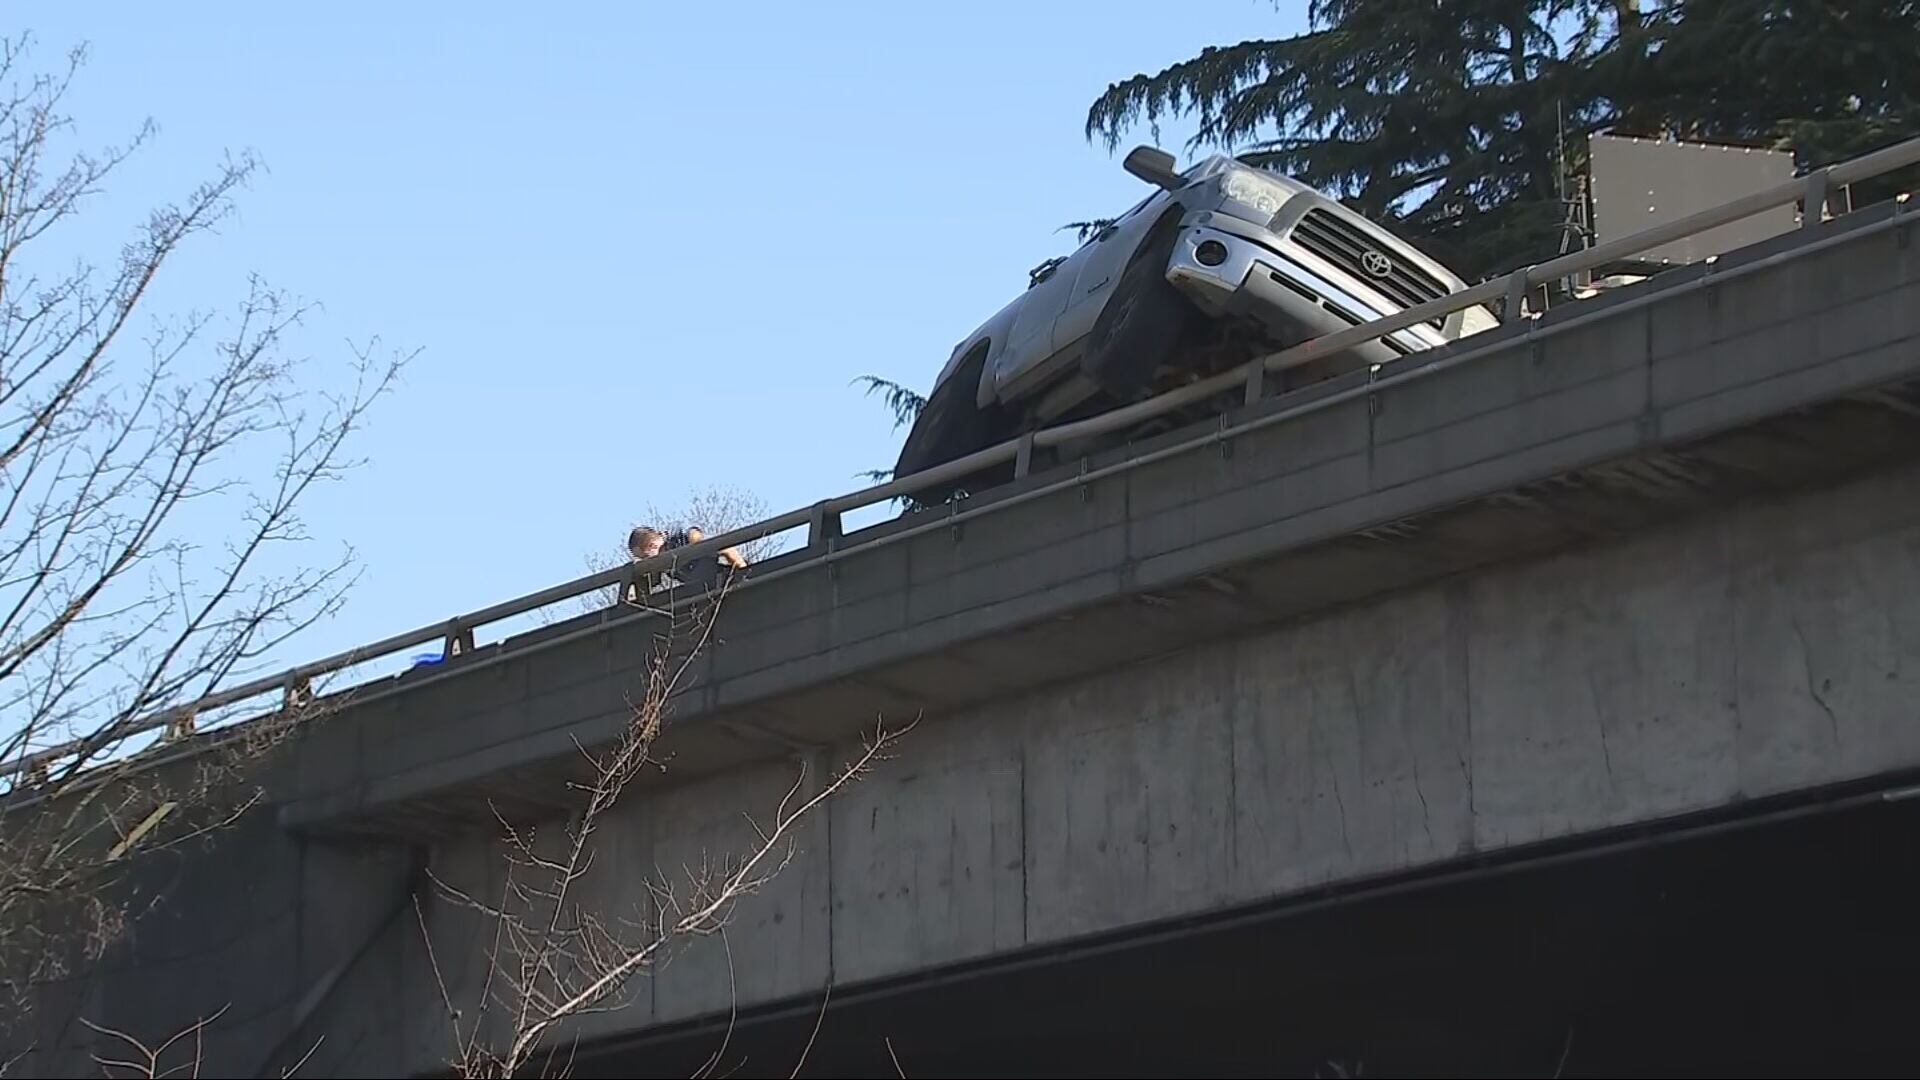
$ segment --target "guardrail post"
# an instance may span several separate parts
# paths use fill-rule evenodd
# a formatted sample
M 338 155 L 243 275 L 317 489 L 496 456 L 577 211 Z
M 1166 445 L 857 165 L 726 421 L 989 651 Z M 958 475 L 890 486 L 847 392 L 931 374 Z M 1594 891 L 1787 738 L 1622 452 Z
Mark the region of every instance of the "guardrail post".
M 1266 368 L 1265 357 L 1257 357 L 1248 363 L 1244 397 L 1244 403 L 1248 406 L 1254 405 L 1264 396 Z
M 289 679 L 283 687 L 282 694 L 282 712 L 290 712 L 302 708 L 312 703 L 313 695 L 310 679 L 303 676 L 296 676 Z
M 1530 274 L 1533 267 L 1529 266 L 1513 271 L 1508 278 L 1503 319 L 1509 321 L 1524 317 L 1527 312 L 1527 301 L 1530 288 Z
M 443 658 L 448 659 L 471 652 L 475 649 L 473 628 L 463 626 L 458 618 L 448 621 L 443 647 Z
M 810 550 L 824 551 L 843 534 L 840 514 L 836 511 L 830 510 L 826 501 L 815 503 L 810 509 L 808 528 L 808 546 Z
M 1029 475 L 1031 468 L 1031 462 L 1034 443 L 1034 433 L 1030 431 L 1022 435 L 1018 443 L 1016 451 L 1014 475 L 1016 479 L 1022 479 Z
M 1825 219 L 1829 192 L 1829 179 L 1827 169 L 1821 168 L 1809 172 L 1804 180 L 1803 208 L 1801 224 L 1801 229 L 1811 228 L 1822 224 Z

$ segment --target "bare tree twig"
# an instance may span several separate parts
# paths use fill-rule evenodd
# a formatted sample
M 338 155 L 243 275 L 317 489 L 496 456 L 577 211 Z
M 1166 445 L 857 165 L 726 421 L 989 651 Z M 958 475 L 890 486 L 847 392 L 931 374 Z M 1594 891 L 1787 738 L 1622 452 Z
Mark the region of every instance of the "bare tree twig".
M 815 1022 L 808 1039 L 790 1075 L 790 1080 L 795 1080 L 803 1069 L 814 1045 L 818 1038 L 832 995 L 832 986 L 830 982 L 824 993 L 820 1008 L 817 1012 Z
M 728 985 L 728 1021 L 719 1044 L 712 1053 L 693 1074 L 694 1080 L 702 1080 L 711 1076 L 724 1060 L 734 1034 L 738 1018 L 738 989 L 736 965 L 730 939 L 723 929 L 719 935 L 727 963 Z
M 281 1070 L 281 1080 L 285 1080 L 295 1074 L 306 1065 L 324 1042 L 324 1036 L 316 1039 L 308 1049 L 293 1065 Z
M 211 1015 L 200 1019 L 176 1032 L 155 1048 L 151 1048 L 132 1034 L 82 1018 L 81 1023 L 96 1033 L 117 1041 L 135 1056 L 131 1058 L 107 1058 L 96 1054 L 93 1060 L 105 1070 L 124 1069 L 145 1080 L 158 1080 L 176 1075 L 185 1069 L 187 1077 L 198 1078 L 204 1062 L 204 1031 L 224 1014 L 230 1006 L 223 1005 Z M 192 1057 L 185 1063 L 169 1068 L 162 1068 L 162 1063 L 170 1050 L 185 1039 L 192 1039 Z

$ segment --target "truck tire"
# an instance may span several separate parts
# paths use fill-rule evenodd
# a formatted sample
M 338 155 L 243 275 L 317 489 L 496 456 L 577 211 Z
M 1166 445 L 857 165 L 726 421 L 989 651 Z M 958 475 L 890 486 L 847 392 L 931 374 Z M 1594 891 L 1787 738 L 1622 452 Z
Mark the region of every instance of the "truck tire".
M 1108 394 L 1125 403 L 1149 388 L 1155 371 L 1175 355 L 1198 311 L 1167 281 L 1164 273 L 1178 235 L 1178 214 L 1168 214 L 1154 229 L 1136 252 L 1091 329 L 1081 363 L 1083 372 Z
M 1008 436 L 1000 409 L 991 406 L 981 411 L 974 401 L 988 350 L 988 342 L 981 342 L 963 360 L 951 376 L 934 390 L 916 419 L 894 467 L 893 477 L 903 479 L 990 446 Z M 910 493 L 909 499 L 924 506 L 944 503 L 960 490 L 972 490 L 997 481 L 1000 471 L 1010 480 L 1013 471 L 1010 464 L 1002 470 L 988 470 Z

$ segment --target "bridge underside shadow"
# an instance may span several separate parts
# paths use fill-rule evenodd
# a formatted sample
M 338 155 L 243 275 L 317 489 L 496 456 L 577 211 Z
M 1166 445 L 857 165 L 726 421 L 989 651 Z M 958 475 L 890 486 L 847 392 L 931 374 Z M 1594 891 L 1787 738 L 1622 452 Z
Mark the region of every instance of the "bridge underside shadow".
M 1920 798 L 1892 802 L 1867 794 L 1657 837 L 1617 838 L 1605 848 L 1564 851 L 1255 912 L 894 986 L 838 990 L 823 1013 L 818 999 L 720 1025 L 670 1031 L 636 1045 L 598 1047 L 575 1060 L 572 1076 L 784 1076 L 822 1076 L 1255 1076 L 1296 1075 L 1612 1076 L 1650 1073 L 1703 1076 L 1912 1075 L 1920 1061 L 1912 1020 L 1920 1003 Z

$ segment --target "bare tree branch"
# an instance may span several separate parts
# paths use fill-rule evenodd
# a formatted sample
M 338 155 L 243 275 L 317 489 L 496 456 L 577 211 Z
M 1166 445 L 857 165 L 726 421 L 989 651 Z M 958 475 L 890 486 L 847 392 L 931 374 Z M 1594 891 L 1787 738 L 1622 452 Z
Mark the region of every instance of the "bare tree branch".
M 507 870 L 497 898 L 484 898 L 432 874 L 436 899 L 490 920 L 492 929 L 477 1006 L 471 1014 L 456 1005 L 442 973 L 425 909 L 418 909 L 429 957 L 454 1033 L 454 1071 L 465 1078 L 518 1076 L 543 1054 L 549 1070 L 564 1054 L 552 1040 L 563 1024 L 619 1005 L 614 999 L 635 978 L 659 968 L 679 941 L 723 934 L 736 905 L 775 877 L 796 855 L 795 831 L 819 808 L 871 769 L 912 726 L 877 726 L 847 763 L 817 785 L 803 764 L 768 819 L 745 818 L 755 837 L 745 850 L 682 868 L 683 882 L 658 874 L 643 881 L 651 899 L 637 917 L 617 917 L 580 898 L 578 886 L 596 863 L 598 827 L 632 780 L 653 764 L 653 744 L 696 659 L 711 647 L 714 619 L 724 600 L 724 593 L 684 620 L 669 624 L 656 639 L 639 697 L 632 701 L 624 737 L 610 751 L 579 750 L 590 777 L 579 785 L 580 808 L 566 819 L 557 851 L 539 829 L 497 814 Z M 717 1057 L 700 1071 L 709 1075 Z
M 286 708 L 268 721 L 224 739 L 189 768 L 148 769 L 149 759 L 222 716 L 182 717 L 158 742 L 131 739 L 160 716 L 257 671 L 278 647 L 337 609 L 356 576 L 351 550 L 313 553 L 300 509 L 319 487 L 354 467 L 346 448 L 408 359 L 373 343 L 351 349 L 340 372 L 293 354 L 307 305 L 255 278 L 242 282 L 233 302 L 172 316 L 150 310 L 155 287 L 180 251 L 224 222 L 259 163 L 247 153 L 216 163 L 209 178 L 152 210 L 110 258 L 73 260 L 69 235 L 155 128 L 144 124 L 122 145 L 80 150 L 65 104 L 86 53 L 75 49 L 52 74 L 33 73 L 28 36 L 0 40 L 0 930 L 0 1005 L 18 1005 L 32 986 L 100 956 L 153 899 L 126 893 L 124 868 L 138 857 L 196 841 L 235 822 L 260 796 L 242 780 L 250 763 L 314 710 L 303 687 L 289 687 Z

